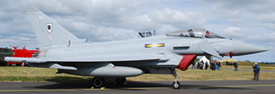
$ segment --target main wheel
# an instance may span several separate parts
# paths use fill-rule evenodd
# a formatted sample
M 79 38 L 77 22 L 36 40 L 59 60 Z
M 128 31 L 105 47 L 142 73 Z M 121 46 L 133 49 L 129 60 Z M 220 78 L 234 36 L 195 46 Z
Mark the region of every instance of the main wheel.
M 7 66 L 7 62 L 3 61 L 5 62 L 1 62 L 3 63 L 3 66 Z
M 124 84 L 122 83 L 126 82 L 126 77 L 122 77 L 120 78 L 116 78 L 116 83 L 119 84 Z
M 91 82 L 93 82 L 93 86 L 96 88 L 100 88 L 104 86 L 105 84 L 105 79 L 103 78 L 96 77 L 92 79 L 94 80 Z
M 1 60 L 0 59 L 1 63 L 0 61 L 0 66 L 4 66 L 5 64 L 4 65 L 5 62 Z
M 176 84 L 174 81 L 173 83 L 172 86 L 173 84 L 173 89 L 180 89 L 180 84 L 177 80 Z

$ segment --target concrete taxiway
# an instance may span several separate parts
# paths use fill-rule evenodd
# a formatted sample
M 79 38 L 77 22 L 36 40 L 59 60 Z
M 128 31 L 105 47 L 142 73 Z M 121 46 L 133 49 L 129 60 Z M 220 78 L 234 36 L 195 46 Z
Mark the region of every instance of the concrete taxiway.
M 114 94 L 119 93 L 119 94 L 124 93 L 129 93 L 134 94 L 139 93 L 148 94 L 155 93 L 159 94 L 176 93 L 194 94 L 209 93 L 230 94 L 234 93 L 241 94 L 275 94 L 275 80 L 262 80 L 258 81 L 181 81 L 181 89 L 176 90 L 171 87 L 172 81 L 164 81 L 142 82 L 127 82 L 127 84 L 119 85 L 112 83 L 108 83 L 104 89 L 91 89 L 91 82 L 0 82 L 0 93 L 7 93 L 34 94 L 38 93 L 41 94 L 48 93 L 55 94 L 66 93 L 70 94 L 81 93 L 105 93 L 103 94 L 110 93 Z

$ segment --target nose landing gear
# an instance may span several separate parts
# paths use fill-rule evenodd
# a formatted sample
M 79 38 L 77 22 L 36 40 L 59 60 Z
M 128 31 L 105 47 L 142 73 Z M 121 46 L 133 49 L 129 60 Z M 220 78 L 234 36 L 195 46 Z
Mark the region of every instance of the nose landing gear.
M 172 73 L 175 79 L 176 80 L 172 83 L 173 89 L 180 89 L 180 84 L 177 80 L 177 75 L 175 69 L 176 68 L 173 68 Z

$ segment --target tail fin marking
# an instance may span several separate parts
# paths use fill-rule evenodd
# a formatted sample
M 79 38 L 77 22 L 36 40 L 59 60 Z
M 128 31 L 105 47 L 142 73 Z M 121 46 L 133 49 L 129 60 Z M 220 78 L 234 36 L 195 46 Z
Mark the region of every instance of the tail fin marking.
M 68 41 L 79 41 L 79 39 L 57 23 L 46 15 L 36 8 L 29 8 L 25 10 L 27 11 L 28 17 L 33 27 L 33 29 L 41 46 L 45 46 L 60 45 L 68 45 Z

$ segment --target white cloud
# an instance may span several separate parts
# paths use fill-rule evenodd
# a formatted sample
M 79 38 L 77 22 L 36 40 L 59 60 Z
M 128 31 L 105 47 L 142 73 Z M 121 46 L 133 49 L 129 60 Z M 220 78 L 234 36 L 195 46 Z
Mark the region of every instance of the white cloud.
M 16 40 L 10 39 L 0 39 L 0 42 L 5 43 L 12 42 L 16 42 Z
M 249 33 L 247 31 L 242 29 L 238 27 L 229 27 L 225 29 L 221 32 L 220 31 L 221 35 L 223 35 L 225 37 L 229 38 L 238 39 L 242 38 Z
M 274 16 L 275 18 L 275 13 L 271 13 L 267 14 L 262 14 L 260 15 L 256 18 L 255 19 L 259 22 L 263 24 L 264 26 L 273 30 L 275 30 L 275 21 Z
M 156 28 L 156 33 L 159 34 L 164 34 L 178 30 L 178 29 L 170 25 L 162 25 L 158 28 Z
M 271 13 L 269 14 L 262 14 L 257 17 L 256 20 L 260 22 L 269 23 L 275 23 L 275 18 L 274 20 L 275 14 L 275 13 Z
M 258 43 L 256 44 L 266 45 L 264 44 L 269 45 L 271 45 L 269 46 L 274 45 L 275 45 L 275 42 L 271 42 L 275 40 L 275 32 L 272 33 L 266 33 L 254 35 L 248 35 L 244 40 L 248 41 L 249 42 Z
M 251 1 L 243 0 L 232 0 L 228 1 L 220 0 L 204 0 L 203 2 L 211 4 L 213 4 L 213 6 L 212 8 L 217 11 L 222 11 L 227 10 L 232 12 L 235 11 L 240 11 L 240 13 L 245 13 L 249 12 L 260 13 L 273 12 L 274 6 L 275 1 L 271 0 L 249 0 Z
M 179 10 L 173 10 L 165 8 L 166 9 L 159 10 L 149 13 L 148 12 L 148 17 L 150 18 L 157 23 L 167 24 L 170 25 L 174 26 L 178 28 L 186 28 L 203 27 L 204 20 L 201 13 L 197 13 L 186 11 L 188 12 L 177 11 Z
M 138 38 L 138 33 L 134 32 L 131 30 L 117 28 L 113 28 L 99 27 L 100 28 L 95 28 L 91 31 L 88 33 L 86 34 L 95 38 L 90 40 L 93 42 L 102 41 L 109 41 L 120 40 L 124 40 Z M 95 39 L 97 40 L 94 40 Z
M 243 0 L 203 0 L 205 1 L 199 1 L 204 3 L 202 4 L 208 4 L 212 5 L 212 9 L 211 11 L 217 15 L 218 19 L 224 19 L 229 22 L 230 27 L 231 26 L 240 27 L 244 27 L 250 25 L 257 24 L 257 21 L 259 18 L 258 16 L 263 15 L 269 15 L 269 14 L 274 12 L 275 7 L 274 5 L 275 1 L 273 0 L 249 0 L 251 1 Z M 272 28 L 273 30 L 275 29 L 271 27 L 275 26 L 274 25 L 269 23 L 265 25 L 270 27 L 268 28 Z M 269 18 L 264 18 L 260 20 L 266 20 Z M 258 24 L 258 25 L 262 25 L 260 24 Z

